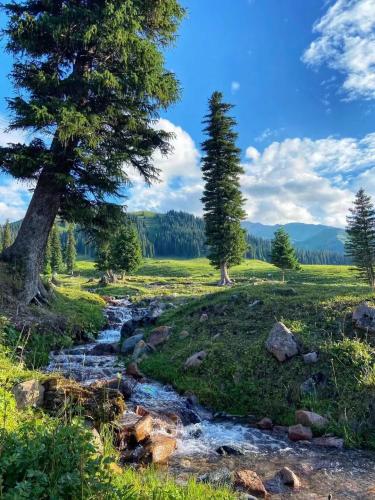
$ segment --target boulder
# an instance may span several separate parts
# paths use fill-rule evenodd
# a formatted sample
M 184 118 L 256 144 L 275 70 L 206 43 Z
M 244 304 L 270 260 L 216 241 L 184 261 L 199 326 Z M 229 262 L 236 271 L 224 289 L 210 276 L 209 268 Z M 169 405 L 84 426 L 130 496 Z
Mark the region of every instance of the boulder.
M 136 327 L 136 325 L 133 320 L 128 320 L 122 325 L 121 332 L 121 339 L 125 339 L 132 336 Z
M 283 484 L 284 484 L 293 488 L 297 489 L 301 487 L 301 482 L 299 478 L 291 469 L 287 467 L 283 467 L 279 472 L 278 474 Z
M 120 347 L 118 342 L 114 342 L 116 343 L 99 343 L 94 346 L 90 351 L 89 354 L 92 355 L 97 356 L 101 356 L 109 354 L 115 354 L 120 352 Z
M 312 436 L 312 431 L 310 427 L 306 427 L 300 424 L 295 424 L 297 425 L 290 426 L 288 429 L 288 436 L 291 441 L 308 441 L 312 439 L 313 435 Z
M 310 411 L 302 410 L 297 410 L 295 414 L 296 422 L 297 424 L 301 424 L 308 427 L 315 427 L 321 429 L 325 428 L 328 424 L 328 419 L 316 413 Z
M 40 381 L 33 379 L 26 381 L 18 384 L 13 387 L 12 392 L 15 398 L 17 407 L 19 409 L 23 409 L 28 406 L 40 407 L 43 405 L 45 388 Z
M 279 362 L 283 362 L 289 359 L 298 354 L 298 345 L 297 341 L 295 337 L 289 329 L 282 323 L 278 321 L 274 326 L 271 331 L 266 342 L 266 348 Z
M 208 314 L 204 313 L 202 314 L 201 314 L 200 318 L 200 322 L 204 322 L 208 320 Z
M 127 366 L 126 370 L 126 374 L 138 380 L 142 379 L 145 377 L 144 376 L 140 371 L 136 362 L 132 362 Z
M 266 417 L 264 418 L 262 418 L 258 423 L 257 421 L 257 426 L 259 429 L 266 430 L 272 430 L 273 426 L 273 424 L 272 420 Z
M 132 359 L 135 361 L 147 357 L 147 355 L 151 354 L 156 351 L 155 350 L 154 348 L 142 340 L 140 340 L 135 347 L 132 355 Z
M 171 328 L 167 326 L 162 326 L 155 328 L 151 333 L 149 340 L 148 338 L 148 343 L 153 347 L 155 348 L 160 345 L 164 343 L 168 340 L 170 336 L 170 332 Z
M 161 463 L 166 462 L 175 450 L 177 445 L 175 438 L 161 434 L 157 434 L 152 436 L 149 442 L 146 447 L 147 452 L 149 455 L 152 463 Z
M 151 416 L 152 415 L 146 415 L 142 417 L 135 423 L 133 433 L 134 437 L 138 443 L 150 437 L 151 433 L 153 429 L 153 420 Z
M 365 331 L 369 333 L 375 333 L 375 307 L 371 306 L 368 302 L 363 302 L 357 306 L 353 313 L 352 318 L 353 324 L 355 328 Z
M 239 487 L 245 490 L 250 494 L 260 498 L 267 498 L 268 494 L 263 483 L 255 471 L 243 469 L 235 472 L 234 477 L 234 484 Z
M 232 446 L 227 445 L 223 445 L 221 446 L 215 450 L 219 455 L 226 456 L 240 456 L 244 454 L 241 450 Z
M 313 443 L 314 445 L 323 447 L 341 449 L 344 447 L 344 440 L 341 438 L 330 436 L 324 436 L 322 437 L 318 437 L 313 439 Z
M 124 354 L 129 354 L 133 352 L 135 348 L 135 347 L 138 343 L 140 341 L 143 339 L 143 334 L 137 334 L 139 335 L 134 335 L 124 340 L 121 346 L 121 353 Z
M 305 364 L 313 364 L 317 362 L 318 360 L 318 354 L 315 352 L 310 352 L 308 353 L 303 355 L 303 359 Z
M 184 365 L 185 369 L 194 368 L 196 368 L 200 366 L 205 358 L 206 358 L 207 354 L 205 351 L 201 351 L 196 353 L 191 356 L 186 360 Z

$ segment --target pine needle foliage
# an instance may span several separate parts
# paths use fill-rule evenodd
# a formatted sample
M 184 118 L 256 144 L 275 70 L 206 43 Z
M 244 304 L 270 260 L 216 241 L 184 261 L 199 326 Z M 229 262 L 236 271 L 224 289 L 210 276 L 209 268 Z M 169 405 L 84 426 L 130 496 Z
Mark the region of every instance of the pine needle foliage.
M 281 227 L 275 233 L 274 238 L 272 241 L 271 257 L 271 261 L 274 265 L 282 270 L 283 282 L 285 279 L 285 270 L 298 270 L 300 266 L 297 259 L 296 253 L 292 245 L 288 234 L 285 229 Z
M 361 188 L 357 193 L 354 202 L 354 206 L 350 209 L 350 213 L 347 218 L 347 238 L 345 245 L 346 254 L 350 257 L 361 279 L 368 283 L 371 287 L 375 287 L 375 209 L 370 196 L 366 195 L 365 191 Z
M 206 236 L 209 253 L 208 257 L 212 265 L 222 271 L 222 285 L 230 281 L 227 275 L 227 269 L 241 262 L 247 247 L 245 231 L 241 227 L 241 221 L 247 215 L 243 209 L 244 200 L 240 188 L 240 175 L 244 173 L 240 160 L 240 149 L 236 146 L 237 134 L 234 129 L 236 125 L 235 120 L 228 114 L 233 106 L 223 102 L 223 95 L 219 92 L 214 92 L 209 101 L 209 110 L 204 120 L 205 127 L 204 132 L 208 136 L 201 146 L 204 152 L 202 164 L 202 171 L 205 184 L 202 200 L 204 207 L 204 216 Z

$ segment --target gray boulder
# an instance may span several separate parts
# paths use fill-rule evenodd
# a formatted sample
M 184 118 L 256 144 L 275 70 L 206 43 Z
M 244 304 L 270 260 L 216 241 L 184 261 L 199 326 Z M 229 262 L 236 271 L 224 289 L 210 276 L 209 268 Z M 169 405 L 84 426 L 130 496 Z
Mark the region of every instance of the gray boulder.
M 121 353 L 124 354 L 129 354 L 133 352 L 135 347 L 138 343 L 139 341 L 143 340 L 143 334 L 137 334 L 139 335 L 134 335 L 124 340 L 121 346 Z
M 266 342 L 266 348 L 279 362 L 283 362 L 289 359 L 298 354 L 299 350 L 297 341 L 295 337 L 289 329 L 282 323 L 278 321 L 273 327 L 270 333 Z
M 317 362 L 318 360 L 318 354 L 315 352 L 310 352 L 308 353 L 303 355 L 303 359 L 305 364 L 313 364 Z
M 17 407 L 19 409 L 23 409 L 28 406 L 41 407 L 43 404 L 44 398 L 44 394 L 45 390 L 43 385 L 37 380 L 33 379 L 18 384 L 13 387 L 12 392 L 15 398 Z
M 202 364 L 204 359 L 206 358 L 207 354 L 205 351 L 201 351 L 196 353 L 191 356 L 186 360 L 184 365 L 185 369 L 193 368 L 197 368 L 198 367 Z
M 365 331 L 369 333 L 375 333 L 375 307 L 370 306 L 368 302 L 364 302 L 359 304 L 355 310 L 354 310 L 352 318 L 354 327 L 360 330 Z

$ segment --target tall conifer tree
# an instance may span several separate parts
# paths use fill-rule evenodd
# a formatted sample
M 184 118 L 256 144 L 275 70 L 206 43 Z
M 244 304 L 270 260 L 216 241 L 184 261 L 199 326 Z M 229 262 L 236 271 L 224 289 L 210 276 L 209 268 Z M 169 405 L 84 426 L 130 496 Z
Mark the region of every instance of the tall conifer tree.
M 52 273 L 51 258 L 52 254 L 51 247 L 51 232 L 48 237 L 46 246 L 45 251 L 43 267 L 43 273 L 44 275 L 48 275 Z
M 52 228 L 51 235 L 51 267 L 53 272 L 57 273 L 61 271 L 63 266 L 62 248 L 61 243 L 60 233 L 57 224 L 54 224 Z
M 244 200 L 240 190 L 240 176 L 243 172 L 240 160 L 240 151 L 236 145 L 237 134 L 234 130 L 236 122 L 228 113 L 233 106 L 223 102 L 223 95 L 219 92 L 214 92 L 209 101 L 209 111 L 204 120 L 205 127 L 204 131 L 208 137 L 202 144 L 204 155 L 202 165 L 203 177 L 205 184 L 202 200 L 204 207 L 204 214 L 206 237 L 209 253 L 208 257 L 212 265 L 219 269 L 221 273 L 220 285 L 232 284 L 227 270 L 232 266 L 240 263 L 247 248 L 246 233 L 241 227 L 241 221 L 247 215 L 243 209 Z
M 2 244 L 2 251 L 3 251 L 11 246 L 12 242 L 12 236 L 11 229 L 8 219 L 5 224 L 3 229 Z
M 74 232 L 74 226 L 73 224 L 69 224 L 67 234 L 67 240 L 65 258 L 66 263 L 67 271 L 69 274 L 73 274 L 74 269 L 76 260 L 76 242 Z
M 285 270 L 298 270 L 300 266 L 297 259 L 295 250 L 291 244 L 289 236 L 285 229 L 281 227 L 275 233 L 274 239 L 272 240 L 271 257 L 271 262 L 277 267 L 281 269 L 282 273 L 282 277 L 283 283 L 285 280 Z
M 345 245 L 346 253 L 352 260 L 360 277 L 368 283 L 371 287 L 375 287 L 375 209 L 370 197 L 365 192 L 362 188 L 357 193 L 354 202 L 354 206 L 350 210 L 350 214 L 347 218 L 347 239 Z
M 165 68 L 165 51 L 173 42 L 184 11 L 177 0 L 77 0 L 73 1 L 21 0 L 7 3 L 4 8 L 10 19 L 4 33 L 8 36 L 7 49 L 15 58 L 12 75 L 17 90 L 8 102 L 13 115 L 10 128 L 31 131 L 39 136 L 29 144 L 17 144 L 0 148 L 0 169 L 19 179 L 32 179 L 36 184 L 32 199 L 15 241 L 2 255 L 2 259 L 10 263 L 20 275 L 19 299 L 26 302 L 45 292 L 39 279 L 47 238 L 57 214 L 65 220 L 77 222 L 91 229 L 110 224 L 117 226 L 116 216 L 120 216 L 122 204 L 108 203 L 120 196 L 122 186 L 129 181 L 128 170 L 131 166 L 149 183 L 159 176 L 152 160 L 154 153 L 169 153 L 171 134 L 154 125 L 160 111 L 179 99 L 179 85 L 173 73 Z M 51 137 L 50 142 L 43 141 L 46 136 Z

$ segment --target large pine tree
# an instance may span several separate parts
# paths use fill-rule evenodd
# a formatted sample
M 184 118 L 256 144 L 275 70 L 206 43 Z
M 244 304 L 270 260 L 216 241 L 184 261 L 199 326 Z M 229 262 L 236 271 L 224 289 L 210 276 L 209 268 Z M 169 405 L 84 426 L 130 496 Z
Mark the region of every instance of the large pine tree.
M 148 183 L 159 175 L 151 160 L 155 152 L 166 154 L 170 149 L 170 134 L 154 126 L 160 110 L 177 100 L 180 88 L 173 74 L 165 68 L 164 50 L 174 41 L 178 27 L 184 12 L 177 0 L 97 0 L 55 1 L 25 0 L 10 2 L 4 7 L 10 19 L 5 30 L 8 39 L 7 50 L 15 56 L 12 77 L 18 92 L 8 101 L 13 117 L 9 129 L 23 129 L 35 134 L 31 144 L 16 144 L 0 149 L 0 168 L 17 178 L 36 180 L 36 186 L 27 212 L 14 244 L 3 253 L 2 258 L 16 267 L 21 279 L 20 300 L 28 303 L 34 296 L 45 293 L 39 279 L 47 239 L 57 213 L 68 221 L 75 221 L 91 228 L 117 221 L 115 216 L 120 214 L 118 206 L 108 202 L 119 196 L 123 185 L 130 181 L 127 174 L 129 167 L 135 168 Z
M 240 160 L 240 151 L 236 144 L 237 134 L 234 130 L 236 122 L 228 113 L 233 106 L 223 102 L 223 95 L 219 92 L 214 92 L 209 101 L 209 111 L 204 120 L 205 127 L 204 131 L 208 137 L 202 144 L 204 155 L 202 165 L 203 178 L 205 182 L 203 197 L 206 238 L 209 249 L 209 257 L 211 264 L 221 271 L 220 285 L 232 284 L 227 270 L 232 266 L 240 263 L 247 248 L 245 231 L 241 227 L 241 221 L 247 215 L 243 209 L 244 200 L 240 190 L 240 176 L 243 172 Z
M 298 270 L 300 267 L 295 251 L 292 245 L 288 234 L 282 226 L 275 233 L 273 241 L 272 239 L 271 256 L 271 263 L 282 270 L 282 277 L 283 283 L 285 280 L 285 270 Z
M 350 210 L 350 214 L 347 218 L 347 238 L 345 244 L 346 253 L 352 260 L 361 278 L 367 282 L 371 287 L 375 287 L 375 209 L 370 197 L 366 194 L 364 190 L 360 189 L 357 193 L 354 202 L 354 206 Z

